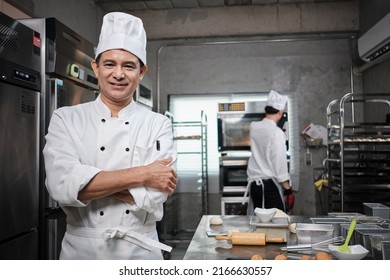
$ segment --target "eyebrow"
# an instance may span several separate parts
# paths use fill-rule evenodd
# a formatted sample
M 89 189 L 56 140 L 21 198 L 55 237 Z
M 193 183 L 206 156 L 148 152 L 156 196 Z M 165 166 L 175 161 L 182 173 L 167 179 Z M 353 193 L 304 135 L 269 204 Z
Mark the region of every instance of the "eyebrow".
M 105 63 L 116 63 L 114 64 L 118 63 L 113 59 L 106 59 L 100 62 Z M 135 67 L 137 64 L 137 63 L 133 61 L 129 60 L 130 61 L 126 61 L 121 64 L 133 64 Z

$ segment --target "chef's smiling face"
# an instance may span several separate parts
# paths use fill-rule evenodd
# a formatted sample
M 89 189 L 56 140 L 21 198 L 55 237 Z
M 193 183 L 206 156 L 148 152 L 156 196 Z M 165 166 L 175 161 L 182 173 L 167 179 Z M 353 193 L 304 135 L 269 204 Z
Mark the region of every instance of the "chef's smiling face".
M 100 91 L 102 100 L 108 105 L 122 106 L 123 107 L 129 104 L 132 100 L 134 93 L 147 70 L 147 66 L 140 63 L 139 58 L 127 51 L 119 49 L 114 49 L 103 52 L 100 56 L 99 61 L 92 61 L 92 67 L 99 82 Z

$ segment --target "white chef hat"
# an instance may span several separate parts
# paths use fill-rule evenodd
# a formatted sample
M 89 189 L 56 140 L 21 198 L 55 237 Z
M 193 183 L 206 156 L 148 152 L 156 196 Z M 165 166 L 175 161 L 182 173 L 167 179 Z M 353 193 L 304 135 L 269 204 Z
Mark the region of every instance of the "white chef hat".
M 95 54 L 95 59 L 101 53 L 111 49 L 123 49 L 130 52 L 136 56 L 146 65 L 146 33 L 143 26 L 142 20 L 129 14 L 120 12 L 111 12 L 104 16 L 98 45 Z
M 288 99 L 287 96 L 280 95 L 280 94 L 273 90 L 272 89 L 269 93 L 266 105 L 274 108 L 278 110 L 284 110 Z

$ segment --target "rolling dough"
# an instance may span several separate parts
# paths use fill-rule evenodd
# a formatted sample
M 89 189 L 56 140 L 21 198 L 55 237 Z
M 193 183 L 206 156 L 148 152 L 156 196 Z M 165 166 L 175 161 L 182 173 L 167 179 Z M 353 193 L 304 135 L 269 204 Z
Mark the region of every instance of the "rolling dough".
M 292 223 L 291 225 L 290 223 L 288 227 L 291 233 L 296 233 L 296 223 Z
M 223 221 L 221 217 L 217 216 L 214 216 L 210 218 L 210 225 L 222 225 L 223 223 Z

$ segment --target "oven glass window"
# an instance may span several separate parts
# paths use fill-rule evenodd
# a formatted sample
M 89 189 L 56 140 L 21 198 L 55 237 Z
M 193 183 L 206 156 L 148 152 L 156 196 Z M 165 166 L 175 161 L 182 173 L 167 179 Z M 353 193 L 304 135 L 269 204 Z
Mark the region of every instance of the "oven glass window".
M 245 166 L 241 168 L 226 168 L 224 172 L 225 178 L 224 177 L 224 182 L 225 186 L 246 186 L 247 182 L 247 173 L 246 166 Z
M 247 207 L 248 207 L 247 203 L 237 202 L 228 202 L 230 203 L 225 203 L 224 207 L 225 213 L 225 215 L 246 215 L 247 211 Z
M 254 121 L 259 121 L 263 119 L 264 115 L 260 113 L 258 114 L 234 114 L 218 115 L 218 131 L 219 149 L 220 151 L 229 150 L 250 150 L 250 137 L 249 133 L 250 129 L 250 123 Z
M 227 113 L 229 114 L 220 113 L 218 116 L 218 147 L 219 151 L 240 150 L 250 150 L 250 124 L 255 121 L 261 121 L 265 117 L 265 113 L 255 113 L 235 114 Z M 285 131 L 284 126 L 288 119 L 287 113 L 285 112 L 277 125 Z M 287 147 L 288 150 L 288 143 L 286 143 Z M 288 140 L 288 133 L 286 136 Z

